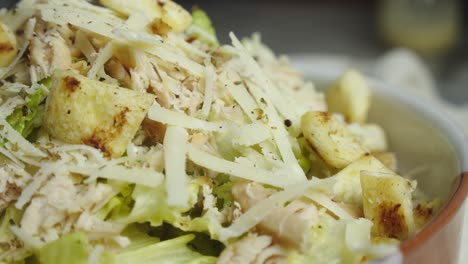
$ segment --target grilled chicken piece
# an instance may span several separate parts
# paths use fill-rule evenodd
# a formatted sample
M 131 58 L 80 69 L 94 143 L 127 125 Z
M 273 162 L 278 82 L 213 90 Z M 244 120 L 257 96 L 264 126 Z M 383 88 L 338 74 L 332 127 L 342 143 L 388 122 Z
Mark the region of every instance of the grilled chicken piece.
M 219 264 L 253 264 L 286 263 L 286 256 L 287 254 L 285 250 L 277 245 L 272 244 L 272 237 L 264 235 L 259 236 L 256 234 L 248 234 L 248 235 L 236 242 L 228 246 L 221 254 L 217 262 Z
M 37 26 L 47 28 L 47 30 L 36 30 L 37 33 L 32 38 L 29 48 L 29 53 L 30 61 L 36 72 L 38 80 L 45 78 L 51 75 L 55 70 L 60 69 L 64 70 L 66 69 L 70 69 L 72 65 L 72 61 L 71 52 L 66 40 L 64 39 L 56 28 L 49 26 L 40 24 Z
M 283 207 L 279 207 L 274 210 L 262 221 L 257 226 L 260 231 L 271 236 L 280 241 L 282 245 L 298 249 L 304 253 L 309 249 L 310 233 L 311 227 L 318 222 L 318 215 L 317 208 L 312 204 L 304 202 L 300 200 L 296 200 Z M 245 212 L 259 202 L 267 198 L 269 194 L 267 189 L 256 183 L 241 182 L 234 185 L 232 191 L 234 199 L 241 205 L 241 209 Z

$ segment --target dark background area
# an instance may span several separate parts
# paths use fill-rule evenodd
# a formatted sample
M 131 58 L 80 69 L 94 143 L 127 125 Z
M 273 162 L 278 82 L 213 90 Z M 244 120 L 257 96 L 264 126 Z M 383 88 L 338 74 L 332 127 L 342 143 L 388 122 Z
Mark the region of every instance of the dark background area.
M 304 54 L 313 53 L 345 55 L 362 59 L 373 59 L 385 53 L 390 47 L 382 38 L 377 24 L 377 20 L 383 0 L 327 0 L 223 0 L 182 0 L 176 1 L 188 9 L 195 5 L 206 11 L 210 16 L 217 31 L 218 37 L 222 43 L 229 43 L 228 34 L 232 30 L 239 38 L 249 36 L 254 32 L 260 32 L 264 43 L 271 47 L 276 53 L 285 54 Z M 405 0 L 411 2 L 435 2 L 456 1 L 460 18 L 458 40 L 454 45 L 443 54 L 436 57 L 424 58 L 435 75 L 442 96 L 456 103 L 468 103 L 468 20 L 466 14 L 468 14 L 468 1 L 444 0 Z M 0 0 L 0 6 L 12 6 L 17 1 L 11 0 Z

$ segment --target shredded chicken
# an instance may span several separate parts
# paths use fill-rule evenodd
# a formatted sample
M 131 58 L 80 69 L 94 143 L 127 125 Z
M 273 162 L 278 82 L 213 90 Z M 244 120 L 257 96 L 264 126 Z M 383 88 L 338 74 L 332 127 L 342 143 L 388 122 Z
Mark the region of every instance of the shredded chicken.
M 0 213 L 13 202 L 17 200 L 20 195 L 22 190 L 26 184 L 29 180 L 29 177 L 21 176 L 17 173 L 22 169 L 13 164 L 3 164 L 0 168 Z
M 49 76 L 57 69 L 70 69 L 72 62 L 71 52 L 67 42 L 62 36 L 56 26 L 52 26 L 47 23 L 41 23 L 37 25 L 38 28 L 30 44 L 30 58 L 31 64 L 36 72 L 36 77 L 40 80 Z
M 41 188 L 36 196 L 31 201 L 25 211 L 21 223 L 21 227 L 27 234 L 40 236 L 46 241 L 51 241 L 57 239 L 60 234 L 60 229 L 52 228 L 57 225 L 61 226 L 63 231 L 70 220 L 80 215 L 81 221 L 76 222 L 76 228 L 85 230 L 91 228 L 98 230 L 103 229 L 108 231 L 107 223 L 102 223 L 96 219 L 90 219 L 88 212 L 100 209 L 112 196 L 113 192 L 110 186 L 101 184 L 91 185 L 80 191 L 75 185 L 70 175 L 56 174 Z
M 309 236 L 311 227 L 318 223 L 318 216 L 317 209 L 313 204 L 304 202 L 300 200 L 295 200 L 284 207 L 279 207 L 268 215 L 258 226 L 259 230 L 264 233 L 268 234 L 279 240 L 284 246 L 296 248 L 304 252 L 308 250 L 310 241 Z M 250 183 L 242 182 L 234 185 L 232 191 L 235 200 L 239 202 L 243 211 L 246 211 L 263 199 L 267 199 L 268 193 L 267 189 L 257 183 Z
M 276 264 L 287 263 L 286 258 L 287 253 L 284 249 L 277 245 L 273 245 L 273 240 L 270 236 L 253 234 L 250 233 L 243 238 L 234 243 L 230 244 L 221 254 L 217 262 L 219 264 Z

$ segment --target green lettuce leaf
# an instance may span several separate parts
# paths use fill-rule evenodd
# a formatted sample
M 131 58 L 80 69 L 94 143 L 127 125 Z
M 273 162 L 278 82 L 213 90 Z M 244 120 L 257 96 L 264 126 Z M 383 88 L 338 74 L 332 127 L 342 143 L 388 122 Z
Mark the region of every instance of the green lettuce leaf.
M 26 104 L 14 110 L 12 114 L 7 117 L 7 122 L 17 131 L 24 137 L 29 136 L 34 129 L 41 126 L 43 116 L 45 109 L 41 103 L 45 100 L 46 94 L 42 89 L 38 89 L 34 94 L 28 94 L 26 98 Z M 48 83 L 47 80 L 43 82 Z
M 4 243 L 8 243 L 15 238 L 14 234 L 10 231 L 10 226 L 12 223 L 15 224 L 19 224 L 22 215 L 21 211 L 17 209 L 13 206 L 10 206 L 6 208 L 4 213 L 0 221 L 0 244 Z M 1 249 L 0 247 L 0 251 L 1 253 Z
M 109 180 L 108 184 L 112 185 L 115 189 L 119 190 L 118 194 L 109 200 L 106 205 L 97 212 L 96 215 L 99 219 L 104 220 L 120 219 L 125 217 L 129 215 L 132 209 L 133 203 L 132 193 L 134 189 L 134 184 L 124 183 L 126 182 L 115 181 Z
M 213 194 L 217 197 L 218 203 L 218 208 L 220 209 L 225 208 L 230 206 L 234 203 L 234 199 L 231 193 L 232 185 L 233 185 L 231 181 L 227 181 L 214 187 L 213 190 Z
M 0 219 L 0 263 L 13 263 L 17 264 L 24 263 L 25 259 L 29 257 L 33 253 L 29 250 L 24 248 L 18 250 L 15 245 L 18 242 L 15 242 L 16 238 L 14 234 L 11 231 L 10 226 L 13 224 L 18 225 L 20 221 L 22 216 L 22 212 L 11 205 L 4 210 L 2 215 Z
M 118 253 L 115 258 L 116 260 L 116 264 L 139 263 L 177 264 L 183 264 L 187 263 L 194 264 L 207 264 L 216 263 L 217 258 L 210 256 L 204 256 L 190 249 L 187 244 L 195 238 L 195 235 L 189 234 L 190 235 L 180 236 L 176 238 L 160 242 L 138 247 Z
M 123 231 L 122 236 L 128 237 L 130 241 L 130 245 L 121 250 L 122 253 L 137 250 L 154 244 L 160 242 L 159 238 L 148 235 L 149 232 L 150 234 L 150 230 L 141 225 L 133 224 L 134 225 L 130 225 Z
M 139 185 L 136 185 L 131 196 L 133 206 L 131 212 L 125 217 L 114 218 L 114 220 L 123 224 L 144 223 L 148 222 L 153 227 L 158 227 L 165 223 L 169 224 L 184 231 L 203 232 L 208 232 L 211 238 L 215 239 L 218 237 L 221 224 L 218 219 L 220 214 L 217 208 L 209 208 L 200 214 L 195 213 L 198 209 L 198 195 L 201 183 L 194 181 L 189 184 L 188 190 L 189 194 L 189 206 L 185 208 L 170 207 L 167 203 L 164 184 L 158 186 L 153 188 Z
M 37 255 L 39 263 L 50 264 L 60 264 L 64 263 L 73 264 L 80 264 L 87 263 L 88 259 L 89 251 L 89 247 L 87 238 L 85 234 L 80 232 L 81 233 L 76 233 L 64 235 L 59 239 L 45 245 L 38 250 Z
M 209 45 L 216 46 L 220 45 L 217 39 L 215 30 L 210 19 L 206 13 L 202 10 L 194 6 L 192 13 L 192 19 L 193 17 L 192 24 L 188 30 L 190 36 L 201 40 Z
M 136 185 L 133 191 L 132 196 L 134 203 L 134 205 L 129 215 L 123 219 L 123 222 L 128 224 L 136 222 L 139 223 L 149 222 L 153 226 L 160 226 L 164 221 L 172 224 L 175 223 L 183 225 L 184 219 L 189 220 L 190 216 L 183 216 L 183 213 L 189 211 L 197 201 L 198 190 L 198 186 L 191 184 L 189 186 L 189 208 L 174 208 L 167 205 L 164 183 L 154 188 L 140 185 Z
M 346 236 L 346 227 L 349 222 L 355 220 L 336 220 L 331 216 L 323 212 L 319 213 L 319 224 L 313 227 L 311 231 L 311 241 L 313 241 L 312 246 L 308 254 L 303 255 L 294 251 L 289 254 L 288 259 L 288 263 L 345 263 L 356 264 L 361 263 L 364 256 L 361 252 L 356 252 L 347 247 L 345 236 Z

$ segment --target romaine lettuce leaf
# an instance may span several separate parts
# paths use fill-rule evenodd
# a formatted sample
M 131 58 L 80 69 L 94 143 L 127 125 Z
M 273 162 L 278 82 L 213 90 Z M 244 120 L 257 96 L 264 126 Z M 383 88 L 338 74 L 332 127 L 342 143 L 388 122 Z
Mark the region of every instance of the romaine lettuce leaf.
M 217 39 L 215 30 L 210 19 L 206 13 L 202 10 L 194 6 L 192 13 L 192 24 L 188 29 L 190 37 L 195 37 L 208 44 L 209 45 L 216 46 L 220 45 Z
M 14 234 L 10 231 L 10 226 L 12 223 L 19 224 L 21 217 L 22 214 L 20 210 L 13 206 L 10 206 L 6 208 L 4 213 L 0 221 L 0 244 L 4 243 L 8 243 L 13 239 L 15 238 Z M 0 247 L 0 251 L 1 253 L 1 249 Z
M 218 204 L 219 209 L 225 208 L 232 205 L 234 201 L 234 199 L 231 193 L 232 186 L 232 182 L 231 181 L 227 181 L 227 182 L 221 184 L 213 188 L 213 194 L 217 197 L 218 201 L 218 203 L 222 203 L 223 204 Z
M 179 208 L 169 207 L 167 204 L 164 183 L 158 186 L 153 188 L 140 185 L 136 185 L 134 191 L 133 189 L 132 197 L 134 201 L 134 205 L 129 215 L 120 220 L 128 224 L 136 222 L 139 223 L 148 222 L 153 226 L 160 226 L 164 221 L 172 224 L 181 224 L 184 220 L 188 221 L 190 216 L 183 216 L 182 214 L 188 211 L 197 202 L 198 186 L 194 184 L 189 185 L 189 207 L 187 208 Z
M 112 185 L 115 189 L 119 190 L 119 193 L 108 201 L 106 205 L 97 212 L 96 215 L 99 219 L 103 220 L 114 219 L 119 219 L 125 217 L 129 215 L 133 205 L 132 193 L 135 185 L 129 183 L 118 181 L 113 180 L 109 180 L 108 184 Z
M 87 263 L 88 259 L 89 251 L 89 247 L 87 238 L 85 234 L 80 232 L 81 233 L 76 233 L 64 235 L 59 239 L 45 245 L 38 250 L 37 255 L 40 264 L 60 264 L 64 263 L 73 264 L 80 264 Z
M 27 95 L 26 104 L 14 110 L 14 112 L 10 115 L 6 119 L 9 124 L 25 138 L 30 135 L 34 128 L 36 128 L 40 126 L 42 122 L 42 118 L 44 113 L 44 108 L 41 104 L 46 97 L 46 93 L 41 89 L 37 89 L 35 93 Z
M 198 201 L 198 196 L 200 183 L 194 181 L 189 184 L 188 192 L 189 194 L 189 206 L 186 208 L 171 207 L 167 205 L 164 183 L 154 188 L 138 185 L 136 185 L 131 196 L 133 206 L 130 213 L 126 216 L 113 218 L 114 220 L 123 224 L 142 223 L 148 222 L 151 226 L 156 227 L 161 226 L 164 222 L 184 231 L 203 232 L 208 232 L 211 238 L 216 239 L 222 226 L 219 220 L 219 212 L 217 208 L 205 208 L 201 216 L 192 217 L 189 212 L 194 208 Z
M 147 264 L 155 263 L 162 264 L 166 263 L 175 264 L 183 264 L 187 263 L 196 264 L 207 264 L 216 263 L 217 258 L 210 256 L 204 256 L 190 249 L 187 244 L 195 238 L 195 235 L 189 234 L 190 235 L 180 236 L 176 238 L 144 246 L 121 252 L 116 255 L 116 264 L 137 263 L 149 263 Z

